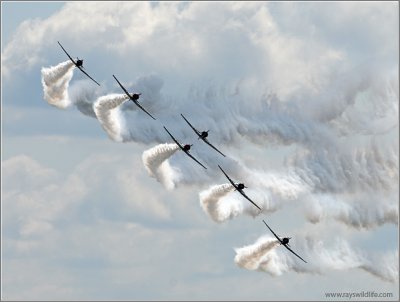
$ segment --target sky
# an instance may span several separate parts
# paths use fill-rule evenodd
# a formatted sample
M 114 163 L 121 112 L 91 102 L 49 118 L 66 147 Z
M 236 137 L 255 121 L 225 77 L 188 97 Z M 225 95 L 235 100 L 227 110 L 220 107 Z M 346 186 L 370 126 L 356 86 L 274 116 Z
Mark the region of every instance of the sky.
M 5 2 L 1 3 L 2 59 L 2 245 L 1 272 L 2 300 L 335 300 L 325 294 L 372 292 L 393 294 L 378 300 L 398 300 L 398 213 L 399 175 L 398 171 L 399 19 L 398 2 Z M 126 100 L 113 75 L 130 91 L 142 92 L 140 103 L 158 119 L 153 120 Z M 246 194 L 263 209 L 261 213 L 227 184 L 218 164 L 234 179 L 247 185 Z M 200 130 L 210 130 L 209 140 L 227 156 L 223 157 L 199 140 L 181 117 L 180 112 Z M 174 146 L 163 125 L 180 141 L 193 144 L 191 152 L 208 170 L 203 169 Z M 292 237 L 290 247 L 307 261 L 307 265 L 277 244 L 263 220 L 279 235 Z M 84 58 L 84 69 L 102 85 L 97 86 L 71 64 L 57 42 L 61 42 L 73 58 Z

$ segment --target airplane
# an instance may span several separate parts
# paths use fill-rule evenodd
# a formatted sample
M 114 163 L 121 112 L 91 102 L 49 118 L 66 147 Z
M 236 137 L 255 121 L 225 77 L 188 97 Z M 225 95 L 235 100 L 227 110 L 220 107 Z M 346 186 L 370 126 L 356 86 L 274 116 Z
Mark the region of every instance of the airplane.
M 277 236 L 267 224 L 263 219 L 263 221 L 264 223 L 273 234 L 278 240 L 280 243 L 280 245 L 284 245 L 287 249 L 299 258 L 306 263 L 308 263 L 307 262 L 292 250 L 289 245 L 289 239 L 290 241 L 291 237 L 285 237 L 281 239 Z
M 64 48 L 59 41 L 57 41 L 60 46 L 69 58 L 80 71 L 82 72 L 94 82 L 98 85 L 100 86 L 100 84 L 96 81 L 87 73 L 83 70 L 83 59 L 76 58 L 78 59 L 75 62 L 72 58 L 67 52 Z
M 182 146 L 173 136 L 167 129 L 164 125 L 164 128 L 168 133 L 170 136 L 179 147 L 182 151 L 183 151 L 191 158 L 195 161 L 205 169 L 208 169 L 202 164 L 195 158 L 189 153 L 189 151 L 192 145 L 188 145 L 188 144 Z
M 190 122 L 181 114 L 181 115 L 186 122 L 193 130 L 198 136 L 198 139 L 201 139 L 207 144 L 222 155 L 222 156 L 226 157 L 225 155 L 210 143 L 207 139 L 209 130 L 200 132 L 192 126 Z
M 244 188 L 247 188 L 243 183 L 235 184 L 231 179 L 225 172 L 221 167 L 219 164 L 218 166 L 223 173 L 236 190 L 243 196 L 248 200 L 256 207 L 261 211 L 263 210 L 247 196 L 243 191 Z
M 113 75 L 114 79 L 118 82 L 119 85 L 125 93 L 129 98 L 131 100 L 142 110 L 147 114 L 154 120 L 157 120 L 148 112 L 139 104 L 138 100 L 141 94 L 142 93 L 135 93 L 129 94 L 128 92 L 119 81 L 115 76 L 116 75 Z

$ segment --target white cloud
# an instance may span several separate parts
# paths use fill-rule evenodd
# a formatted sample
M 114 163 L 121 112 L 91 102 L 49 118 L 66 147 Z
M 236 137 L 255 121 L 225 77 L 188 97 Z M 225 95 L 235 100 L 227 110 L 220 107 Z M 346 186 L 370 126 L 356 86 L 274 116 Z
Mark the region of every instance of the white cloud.
M 360 4 L 334 3 L 313 5 L 307 4 L 282 4 L 277 11 L 274 4 L 254 2 L 246 5 L 233 3 L 188 3 L 162 2 L 155 5 L 145 2 L 94 3 L 86 2 L 72 2 L 65 5 L 59 12 L 44 20 L 29 20 L 21 24 L 10 43 L 6 45 L 2 55 L 3 69 L 6 75 L 13 71 L 42 63 L 49 49 L 57 47 L 54 41 L 63 40 L 71 51 L 86 54 L 100 53 L 102 60 L 107 56 L 117 70 L 124 65 L 137 72 L 148 73 L 155 70 L 160 73 L 170 74 L 177 79 L 203 80 L 205 75 L 217 82 L 234 84 L 241 80 L 245 87 L 263 92 L 267 89 L 278 93 L 281 98 L 293 97 L 305 91 L 312 93 L 326 87 L 332 71 L 339 70 L 338 66 L 345 66 L 351 63 L 346 53 L 354 49 L 360 57 L 379 56 L 382 48 L 374 47 L 372 53 L 363 55 L 364 47 L 382 44 L 396 35 L 395 18 L 392 4 Z M 347 44 L 347 40 L 338 38 L 342 32 L 346 33 L 346 39 L 356 38 L 359 43 Z M 396 55 L 396 47 L 386 47 L 385 55 Z M 315 34 L 302 35 L 303 28 L 312 28 Z M 290 16 L 290 20 L 282 20 L 286 14 Z M 333 10 L 341 13 L 332 14 Z
M 2 163 L 2 167 L 3 185 L 7 190 L 8 192 L 13 193 L 17 191 L 33 189 L 38 186 L 42 186 L 52 180 L 55 180 L 58 176 L 57 171 L 42 166 L 36 161 L 32 160 L 29 156 L 25 155 L 20 155 L 14 157 L 7 160 Z
M 115 212 L 121 220 L 124 211 L 136 212 L 136 214 L 165 219 L 169 218 L 169 211 L 161 199 L 147 193 L 149 189 L 143 187 L 138 182 L 138 175 L 133 166 L 124 167 L 121 158 L 109 156 L 92 156 L 78 164 L 69 175 L 62 176 L 54 170 L 46 168 L 28 156 L 17 156 L 4 161 L 3 168 L 3 174 L 7 181 L 3 184 L 4 194 L 3 208 L 6 212 L 3 216 L 6 225 L 13 228 L 17 228 L 21 235 L 43 234 L 54 229 L 56 224 L 64 223 L 69 215 L 76 214 L 83 210 L 87 212 L 87 204 L 91 205 L 90 213 L 82 213 L 83 217 L 75 217 L 74 220 L 79 221 L 91 213 L 107 219 L 107 207 L 116 207 Z M 108 188 L 108 193 L 104 194 L 104 188 Z

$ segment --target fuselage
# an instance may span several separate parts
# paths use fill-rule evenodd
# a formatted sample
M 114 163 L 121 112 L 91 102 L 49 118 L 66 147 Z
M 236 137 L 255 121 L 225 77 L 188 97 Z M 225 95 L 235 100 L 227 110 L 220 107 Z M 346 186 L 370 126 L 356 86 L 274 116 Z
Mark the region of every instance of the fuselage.
M 239 190 L 243 190 L 245 187 L 246 186 L 242 183 L 239 183 L 237 186 L 237 187 Z
M 79 68 L 80 67 L 83 65 L 83 60 L 79 59 L 77 59 L 76 64 Z
M 133 93 L 132 92 L 131 98 L 136 101 L 137 100 L 139 99 L 140 95 L 141 94 Z
M 203 131 L 201 134 L 201 138 L 203 138 L 203 139 L 207 137 L 208 137 L 208 131 Z
M 183 150 L 185 151 L 189 151 L 191 147 L 191 146 L 187 144 L 183 146 Z
M 289 243 L 290 238 L 285 237 L 285 238 L 282 239 L 282 244 L 286 245 L 287 244 Z

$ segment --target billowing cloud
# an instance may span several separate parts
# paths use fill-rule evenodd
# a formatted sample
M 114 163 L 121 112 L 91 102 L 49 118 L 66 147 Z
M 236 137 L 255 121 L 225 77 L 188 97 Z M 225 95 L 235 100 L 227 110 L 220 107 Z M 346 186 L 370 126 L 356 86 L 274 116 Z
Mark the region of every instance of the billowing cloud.
M 353 4 L 358 9 L 349 9 L 350 5 L 343 3 L 333 3 L 321 6 L 317 11 L 316 6 L 299 4 L 279 5 L 271 3 L 236 4 L 228 3 L 159 3 L 155 5 L 148 3 L 104 3 L 98 4 L 73 2 L 67 4 L 57 13 L 46 19 L 28 20 L 21 25 L 12 39 L 5 48 L 2 55 L 4 73 L 9 74 L 13 70 L 29 67 L 41 63 L 48 47 L 60 48 L 55 42 L 62 36 L 70 49 L 79 49 L 84 56 L 94 49 L 100 53 L 95 55 L 98 59 L 105 59 L 101 53 L 105 50 L 111 59 L 116 70 L 124 66 L 130 71 L 143 75 L 156 70 L 180 81 L 204 81 L 205 76 L 216 82 L 234 86 L 240 82 L 242 92 L 254 91 L 256 96 L 270 91 L 286 101 L 291 98 L 318 99 L 309 97 L 321 90 L 326 90 L 332 84 L 332 76 L 341 77 L 343 69 L 352 68 L 353 50 L 360 60 L 374 58 L 389 57 L 396 54 L 397 48 L 395 40 L 387 37 L 396 37 L 396 14 L 392 3 Z M 328 14 L 334 10 L 344 11 L 339 17 L 319 19 L 321 15 Z M 338 28 L 346 28 L 347 35 L 338 35 Z M 85 32 L 85 44 L 78 38 L 81 32 Z M 370 53 L 365 54 L 365 45 L 371 46 Z M 291 15 L 290 21 L 283 20 L 282 16 Z M 386 31 L 376 24 L 385 24 Z M 344 15 L 343 23 L 337 21 Z M 92 58 L 88 64 L 95 66 Z M 387 47 L 372 47 L 376 45 L 384 45 Z M 172 80 L 171 86 L 178 87 Z
M 40 234 L 51 230 L 56 226 L 65 222 L 65 217 L 73 213 L 80 214 L 73 219 L 79 219 L 79 215 L 90 215 L 85 208 L 89 202 L 93 207 L 91 211 L 103 213 L 105 218 L 116 213 L 122 216 L 123 211 L 135 211 L 143 215 L 157 216 L 163 219 L 168 219 L 168 210 L 165 205 L 156 199 L 145 198 L 145 191 L 142 198 L 134 198 L 134 193 L 142 190 L 138 184 L 133 191 L 132 186 L 137 179 L 130 168 L 122 168 L 121 161 L 118 157 L 110 157 L 96 156 L 85 160 L 74 168 L 73 172 L 66 176 L 62 177 L 55 171 L 45 167 L 28 156 L 17 156 L 3 162 L 3 173 L 6 177 L 3 207 L 5 213 L 3 217 L 6 227 L 15 229 L 22 235 Z M 106 204 L 112 201 L 117 208 L 112 214 L 105 211 Z M 103 187 L 109 187 L 108 195 L 98 192 Z M 118 177 L 114 177 L 114 167 L 120 165 Z M 143 203 L 143 197 L 148 202 Z M 100 198 L 104 200 L 96 202 Z

